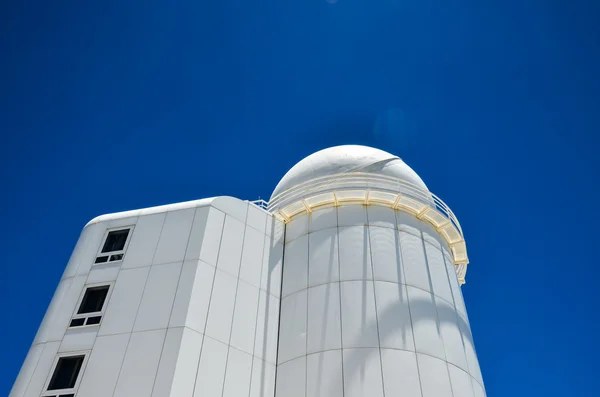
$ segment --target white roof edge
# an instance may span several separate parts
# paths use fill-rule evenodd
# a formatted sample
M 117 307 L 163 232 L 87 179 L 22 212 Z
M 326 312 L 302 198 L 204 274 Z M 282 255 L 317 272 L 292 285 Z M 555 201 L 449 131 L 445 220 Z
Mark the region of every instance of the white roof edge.
M 216 197 L 206 198 L 197 200 L 151 207 L 140 209 L 113 213 L 101 215 L 94 218 L 87 223 L 84 228 L 92 224 L 95 224 L 101 222 L 127 218 L 143 215 L 147 215 L 192 208 L 202 207 L 210 205 L 217 199 L 224 196 L 218 196 Z

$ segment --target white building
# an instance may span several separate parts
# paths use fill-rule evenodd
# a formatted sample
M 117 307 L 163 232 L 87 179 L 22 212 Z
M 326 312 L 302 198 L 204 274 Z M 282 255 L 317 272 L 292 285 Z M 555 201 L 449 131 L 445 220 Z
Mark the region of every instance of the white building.
M 485 392 L 461 291 L 468 261 L 462 231 L 452 212 L 430 191 L 416 173 L 397 157 L 380 150 L 359 146 L 340 146 L 317 152 L 298 163 L 280 181 L 267 206 L 228 197 L 217 197 L 96 217 L 85 226 L 9 397 L 71 396 L 84 397 L 392 397 L 483 397 Z

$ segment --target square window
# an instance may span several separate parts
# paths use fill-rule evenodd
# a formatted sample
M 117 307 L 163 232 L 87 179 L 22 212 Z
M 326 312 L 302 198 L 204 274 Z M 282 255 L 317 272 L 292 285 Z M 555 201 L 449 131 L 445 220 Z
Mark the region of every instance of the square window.
M 102 249 L 101 253 L 105 253 L 119 251 L 123 250 L 125 246 L 130 229 L 124 229 L 118 230 L 110 231 L 107 236 Z
M 72 389 L 74 388 L 80 371 L 85 357 L 85 355 L 77 355 L 79 356 L 60 357 L 55 368 L 47 390 L 55 390 Z
M 86 289 L 85 293 L 79 308 L 76 314 L 83 314 L 90 313 L 101 312 L 105 302 L 110 286 L 105 284 L 104 286 L 92 287 Z

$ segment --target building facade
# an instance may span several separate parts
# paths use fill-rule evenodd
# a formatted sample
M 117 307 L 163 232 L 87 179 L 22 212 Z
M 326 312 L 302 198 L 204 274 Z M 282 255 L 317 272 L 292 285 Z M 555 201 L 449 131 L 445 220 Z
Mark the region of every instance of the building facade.
M 461 228 L 453 213 L 401 159 L 380 150 L 359 146 L 342 146 L 322 150 L 301 161 L 286 174 L 267 203 L 254 203 L 230 197 L 219 197 L 101 216 L 90 221 L 82 232 L 9 397 L 121 397 L 125 396 L 172 397 L 386 397 L 483 397 L 485 392 L 460 286 L 464 281 L 468 259 Z

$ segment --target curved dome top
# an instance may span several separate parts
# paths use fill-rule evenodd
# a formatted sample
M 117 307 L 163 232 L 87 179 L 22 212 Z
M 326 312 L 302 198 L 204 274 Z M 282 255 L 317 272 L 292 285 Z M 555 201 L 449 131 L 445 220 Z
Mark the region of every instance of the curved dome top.
M 329 175 L 353 172 L 368 172 L 401 179 L 428 190 L 424 182 L 413 170 L 398 157 L 384 151 L 366 146 L 354 145 L 343 145 L 324 149 L 310 155 L 299 162 L 288 171 L 278 184 L 271 196 L 271 200 L 279 194 L 295 186 L 313 179 Z

